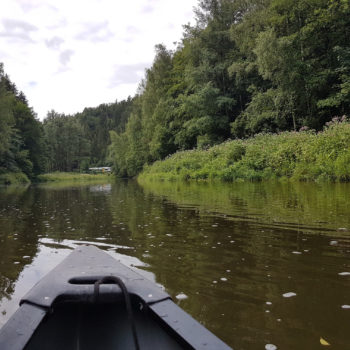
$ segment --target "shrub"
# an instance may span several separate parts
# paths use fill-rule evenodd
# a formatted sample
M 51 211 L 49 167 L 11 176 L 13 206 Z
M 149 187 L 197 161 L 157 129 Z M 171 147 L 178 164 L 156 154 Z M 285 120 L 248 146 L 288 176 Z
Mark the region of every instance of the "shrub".
M 317 133 L 307 130 L 296 132 L 285 132 L 277 134 L 260 134 L 246 140 L 239 139 L 222 143 L 206 150 L 195 150 L 178 152 L 162 161 L 158 161 L 152 165 L 145 168 L 140 178 L 164 179 L 203 180 L 211 180 L 236 181 L 241 180 L 258 181 L 268 179 L 290 179 L 305 181 L 309 180 L 350 181 L 350 124 L 345 117 L 341 119 L 335 117 L 325 128 L 322 132 Z
M 4 173 L 0 174 L 0 184 L 2 185 L 6 185 L 25 184 L 29 184 L 30 182 L 29 178 L 24 173 L 20 172 L 13 172 L 9 173 Z

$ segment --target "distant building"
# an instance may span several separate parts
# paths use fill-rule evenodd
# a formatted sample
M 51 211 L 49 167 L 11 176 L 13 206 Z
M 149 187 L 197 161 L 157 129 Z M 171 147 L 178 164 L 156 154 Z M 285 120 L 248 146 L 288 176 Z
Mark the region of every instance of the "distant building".
M 100 172 L 105 173 L 103 172 L 110 173 L 111 173 L 112 170 L 111 167 L 92 167 L 88 169 L 90 170 L 88 171 L 93 172 Z

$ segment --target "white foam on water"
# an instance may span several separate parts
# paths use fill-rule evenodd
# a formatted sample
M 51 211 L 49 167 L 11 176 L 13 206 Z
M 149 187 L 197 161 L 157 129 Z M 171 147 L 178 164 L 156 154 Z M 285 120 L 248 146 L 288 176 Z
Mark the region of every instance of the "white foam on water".
M 187 295 L 183 293 L 178 293 L 180 294 L 176 295 L 176 298 L 179 300 L 183 300 L 188 298 L 188 296 Z
M 338 275 L 343 276 L 349 276 L 350 274 L 350 272 L 341 272 L 339 273 L 338 274 Z
M 296 293 L 292 292 L 286 292 L 288 293 L 284 293 L 283 296 L 283 297 L 288 298 L 298 295 Z

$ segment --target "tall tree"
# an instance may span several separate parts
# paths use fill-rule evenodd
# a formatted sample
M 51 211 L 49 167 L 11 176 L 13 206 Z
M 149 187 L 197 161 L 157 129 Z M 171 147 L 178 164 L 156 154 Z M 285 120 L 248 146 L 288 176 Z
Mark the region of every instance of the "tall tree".
M 6 88 L 6 83 L 4 77 L 3 63 L 0 63 L 0 164 L 3 163 L 4 155 L 9 151 L 11 143 L 11 137 L 13 133 L 14 120 L 12 111 L 11 107 L 13 99 L 13 97 Z
M 131 107 L 134 101 L 129 97 L 127 100 L 108 104 L 102 104 L 94 108 L 85 108 L 83 112 L 77 114 L 77 117 L 84 130 L 85 135 L 90 141 L 90 158 L 89 160 L 90 164 L 99 165 L 106 165 L 107 149 L 110 142 L 109 130 L 114 130 L 118 132 L 122 132 L 125 130 L 125 126 L 131 112 Z
M 83 129 L 77 117 L 73 117 L 58 113 L 52 110 L 49 113 L 43 124 L 48 148 L 48 162 L 47 171 L 67 171 L 80 170 L 81 163 L 88 160 L 90 155 L 90 146 L 89 141 L 86 137 Z
M 32 109 L 28 106 L 28 102 L 23 92 L 19 92 L 16 86 L 4 72 L 2 63 L 0 66 L 0 160 L 0 166 L 3 172 L 10 171 L 22 171 L 31 178 L 43 171 L 45 166 L 43 131 L 41 125 Z
M 181 139 L 186 138 L 191 140 L 191 146 L 213 144 L 222 141 L 230 136 L 229 124 L 235 116 L 235 109 L 237 105 L 237 98 L 232 79 L 229 75 L 228 68 L 231 64 L 231 57 L 235 47 L 234 43 L 230 37 L 230 27 L 234 22 L 233 1 L 201 0 L 196 11 L 197 24 L 193 27 L 187 25 L 186 30 L 184 44 L 188 51 L 189 58 L 186 70 L 185 78 L 188 88 L 180 97 L 180 108 L 186 120 L 183 127 Z M 185 141 L 185 148 L 189 143 Z

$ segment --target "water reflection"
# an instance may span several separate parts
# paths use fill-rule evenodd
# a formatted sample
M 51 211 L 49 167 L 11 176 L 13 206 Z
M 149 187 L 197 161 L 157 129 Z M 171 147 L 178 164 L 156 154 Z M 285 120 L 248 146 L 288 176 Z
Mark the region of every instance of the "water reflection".
M 325 338 L 335 349 L 344 349 L 350 341 L 347 325 L 350 320 L 350 299 L 347 289 L 350 285 L 349 238 L 350 219 L 348 201 L 350 190 L 349 185 L 281 184 L 217 184 L 150 183 L 140 185 L 133 181 L 94 186 L 10 188 L 0 188 L 0 313 L 0 323 L 5 321 L 15 309 L 19 299 L 29 288 L 79 244 L 93 243 L 131 267 L 137 268 L 149 278 L 164 286 L 178 304 L 236 349 L 264 349 L 266 344 L 274 344 L 280 349 L 311 349 L 320 346 L 319 337 Z
M 147 182 L 142 184 L 146 193 L 162 196 L 184 207 L 189 207 L 193 205 L 206 214 L 214 213 L 221 214 L 234 220 L 254 222 L 260 225 L 266 224 L 270 227 L 275 226 L 281 228 L 300 228 L 304 231 L 308 230 L 333 231 L 344 232 L 347 237 L 350 227 L 349 205 L 350 191 L 349 184 L 287 183 L 236 183 L 232 184 L 212 183 L 160 182 Z

